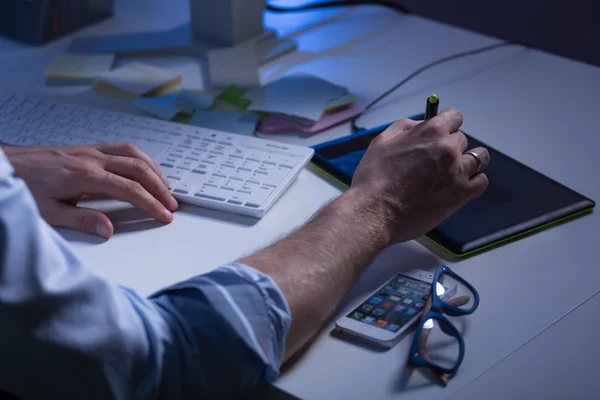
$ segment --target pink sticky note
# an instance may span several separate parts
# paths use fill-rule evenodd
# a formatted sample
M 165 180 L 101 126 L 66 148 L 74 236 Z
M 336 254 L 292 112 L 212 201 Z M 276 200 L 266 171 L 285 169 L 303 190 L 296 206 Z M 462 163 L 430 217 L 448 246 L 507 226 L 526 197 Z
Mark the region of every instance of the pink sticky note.
M 294 121 L 295 117 L 271 114 L 263 118 L 257 130 L 264 134 L 274 134 L 292 132 L 300 132 L 307 135 L 315 134 L 351 119 L 363 113 L 364 109 L 353 104 L 338 111 L 322 115 L 320 120 L 311 125 L 307 125 L 305 119 Z

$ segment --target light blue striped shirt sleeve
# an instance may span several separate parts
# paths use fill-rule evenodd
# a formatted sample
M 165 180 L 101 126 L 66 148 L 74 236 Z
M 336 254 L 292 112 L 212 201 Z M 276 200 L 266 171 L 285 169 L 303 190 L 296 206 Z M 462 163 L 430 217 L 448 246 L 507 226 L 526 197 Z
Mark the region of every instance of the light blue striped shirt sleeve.
M 28 399 L 159 399 L 240 398 L 262 383 L 276 378 L 285 353 L 285 338 L 291 322 L 290 310 L 282 293 L 270 277 L 249 266 L 238 264 L 227 265 L 177 284 L 144 298 L 130 289 L 112 284 L 86 269 L 61 237 L 41 219 L 33 198 L 22 180 L 13 177 L 12 167 L 0 149 L 0 390 Z

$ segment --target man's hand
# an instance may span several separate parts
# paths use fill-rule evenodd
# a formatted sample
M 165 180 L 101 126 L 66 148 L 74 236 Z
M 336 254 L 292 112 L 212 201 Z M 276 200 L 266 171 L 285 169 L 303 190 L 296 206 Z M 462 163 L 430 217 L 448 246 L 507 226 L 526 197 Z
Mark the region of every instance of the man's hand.
M 464 154 L 468 139 L 458 130 L 464 121 L 457 110 L 445 110 L 436 117 L 421 123 L 408 120 L 399 121 L 377 137 L 371 144 L 355 173 L 351 188 L 316 215 L 305 226 L 271 246 L 239 261 L 271 275 L 283 293 L 292 311 L 292 325 L 286 340 L 288 358 L 300 349 L 323 325 L 335 310 L 340 301 L 372 259 L 382 250 L 391 244 L 415 238 L 429 231 L 471 199 L 482 194 L 488 183 L 485 175 L 477 172 L 477 163 L 474 157 Z M 483 148 L 474 149 L 485 167 L 489 161 L 489 153 Z
M 481 195 L 488 186 L 487 176 L 477 172 L 477 163 L 474 157 L 463 154 L 467 149 L 467 139 L 459 129 L 464 120 L 458 110 L 446 109 L 433 119 L 421 123 L 407 119 L 400 120 L 378 136 L 371 144 L 355 173 L 351 189 L 377 200 L 376 204 L 387 212 L 393 226 L 391 242 L 401 242 L 416 238 L 428 232 L 470 200 Z M 489 152 L 483 148 L 473 149 L 481 159 L 483 169 L 490 161 Z
M 167 223 L 173 220 L 172 212 L 178 208 L 177 201 L 172 197 L 168 189 L 168 183 L 162 175 L 158 166 L 141 150 L 129 143 L 104 143 L 93 146 L 40 147 L 4 147 L 5 152 L 15 169 L 15 174 L 26 182 L 38 205 L 41 215 L 50 225 L 72 228 L 105 238 L 111 237 L 115 229 L 107 216 L 96 210 L 76 207 L 77 202 L 85 195 L 106 197 L 127 202 L 150 213 L 156 220 Z

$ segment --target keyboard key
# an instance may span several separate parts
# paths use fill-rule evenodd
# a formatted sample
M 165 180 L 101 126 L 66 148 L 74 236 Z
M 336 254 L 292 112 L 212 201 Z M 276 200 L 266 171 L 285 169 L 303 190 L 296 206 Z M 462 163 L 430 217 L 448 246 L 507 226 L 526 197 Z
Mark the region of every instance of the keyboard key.
M 24 125 L 27 121 L 28 120 L 24 117 L 20 116 L 16 116 L 12 119 L 11 123 L 17 125 Z M 13 115 L 14 117 L 14 114 Z
M 170 171 L 169 170 L 169 174 L 167 176 L 168 180 L 170 177 L 171 179 L 180 180 L 184 178 L 188 173 L 189 172 L 182 169 L 177 169 L 177 168 Z
M 279 156 L 279 155 L 268 153 L 263 159 L 263 163 L 272 165 L 276 165 L 280 163 L 283 159 L 284 158 Z
M 228 178 L 242 181 L 245 180 L 250 174 L 250 172 L 248 171 L 237 169 L 228 176 L 230 177 Z
M 187 170 L 191 170 L 192 168 L 196 163 L 183 159 L 185 160 L 179 160 L 178 167 L 178 168 L 182 168 Z
M 256 173 L 267 175 L 272 171 L 273 171 L 273 167 L 267 164 L 263 164 L 254 170 L 255 174 Z
M 64 124 L 64 125 L 72 123 L 73 119 L 71 116 L 65 115 L 60 115 L 55 118 L 55 122 L 59 123 L 60 124 Z
M 273 192 L 273 188 L 265 187 L 264 186 L 259 188 L 255 191 L 252 194 L 247 200 L 245 204 L 249 207 L 259 208 L 265 201 Z
M 264 175 L 260 175 L 255 173 L 253 173 L 248 177 L 247 176 L 246 181 L 251 183 L 258 184 L 266 177 Z
M 228 203 L 239 205 L 241 205 L 245 203 L 247 199 L 250 195 L 245 193 L 237 192 L 236 192 L 229 198 Z
M 225 179 L 221 177 L 212 175 L 206 182 L 205 185 L 210 186 L 219 187 L 223 185 L 225 181 Z
M 119 114 L 112 112 L 107 111 L 107 112 L 104 113 L 102 117 L 102 120 L 108 122 L 116 122 L 119 118 Z
M 34 141 L 32 139 L 24 137 L 21 138 L 20 138 L 16 141 L 15 145 L 22 146 L 29 146 L 33 145 Z
M 74 118 L 73 123 L 72 121 L 72 126 L 77 127 L 87 127 L 89 120 L 85 118 Z
M 256 151 L 251 151 L 247 154 L 246 158 L 247 160 L 259 162 L 260 160 L 263 155 L 264 154 Z
M 189 182 L 181 181 L 174 183 L 172 188 L 174 193 L 181 194 L 186 194 L 184 195 L 190 194 L 193 190 L 193 184 Z
M 297 159 L 289 158 L 284 158 L 279 164 L 280 166 L 289 168 L 293 168 L 298 164 L 298 160 Z
M 88 113 L 87 116 L 88 118 L 96 120 L 102 119 L 104 113 L 105 112 L 99 109 L 95 109 L 91 108 Z
M 19 133 L 24 129 L 20 126 L 14 125 L 9 125 L 4 129 L 3 134 L 13 136 L 15 137 L 19 135 Z
M 240 192 L 249 194 L 253 193 L 253 192 L 258 186 L 257 184 L 245 182 L 238 190 Z
M 202 161 L 214 164 L 218 161 L 219 157 L 216 155 L 212 154 L 208 154 L 203 157 Z
M 267 186 L 276 187 L 280 184 L 283 180 L 291 171 L 289 168 L 279 167 L 276 169 L 271 171 L 269 175 L 264 179 L 263 184 Z
M 70 132 L 72 136 L 79 136 L 83 137 L 86 136 L 86 129 L 85 129 L 81 127 L 73 127 Z
M 53 109 L 54 110 L 51 110 L 59 115 L 69 115 L 75 108 L 75 106 L 70 104 L 64 103 L 57 103 Z
M 224 161 L 223 162 L 221 165 L 232 168 L 236 168 L 241 164 L 241 160 L 236 158 L 229 158 Z
M 73 110 L 71 114 L 75 117 L 83 118 L 87 117 L 87 115 L 91 109 L 87 107 L 79 106 Z
M 201 188 L 198 191 L 195 195 L 197 197 L 215 200 L 224 201 L 231 195 L 231 191 L 215 187 L 207 186 L 206 185 Z
M 35 129 L 39 128 L 42 122 L 41 120 L 33 119 L 29 119 L 24 125 L 25 128 Z
M 240 149 L 236 149 L 230 154 L 230 158 L 231 157 L 242 159 L 245 157 L 246 153 L 244 150 Z
M 69 133 L 71 129 L 69 126 L 60 124 L 61 125 L 58 125 L 52 130 L 56 133 L 63 134 L 67 134 Z
M 239 167 L 239 169 L 250 171 L 252 171 L 259 167 L 261 165 L 257 162 L 253 161 L 251 161 L 247 159 L 247 160 L 242 163 Z
M 228 180 L 220 187 L 224 189 L 233 191 L 237 189 L 241 184 L 241 182 L 236 180 Z
M 52 132 L 44 131 L 37 131 L 34 136 L 33 138 L 37 140 L 44 141 L 48 140 L 49 137 L 53 134 Z
M 38 131 L 35 129 L 28 128 L 23 128 L 19 134 L 19 137 L 35 138 L 35 136 Z

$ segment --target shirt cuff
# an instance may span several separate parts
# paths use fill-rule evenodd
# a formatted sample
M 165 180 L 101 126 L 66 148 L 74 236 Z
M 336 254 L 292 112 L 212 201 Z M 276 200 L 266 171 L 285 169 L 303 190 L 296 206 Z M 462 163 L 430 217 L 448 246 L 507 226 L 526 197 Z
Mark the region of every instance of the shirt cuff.
M 288 304 L 279 288 L 271 277 L 247 265 L 235 263 L 223 266 L 207 274 L 201 275 L 170 287 L 152 296 L 157 297 L 168 292 L 190 289 L 199 289 L 203 294 L 207 303 L 226 320 L 235 333 L 262 361 L 266 369 L 265 379 L 270 382 L 275 380 L 285 356 L 285 339 L 291 323 L 291 312 Z

